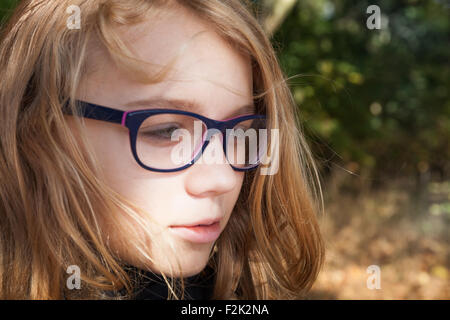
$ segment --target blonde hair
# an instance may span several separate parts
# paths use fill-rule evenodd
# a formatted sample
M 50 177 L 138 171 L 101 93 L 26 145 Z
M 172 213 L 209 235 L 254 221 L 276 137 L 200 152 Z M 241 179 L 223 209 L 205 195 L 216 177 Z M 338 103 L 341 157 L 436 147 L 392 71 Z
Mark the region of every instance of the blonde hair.
M 152 76 L 140 73 L 142 61 L 135 58 L 112 27 L 133 25 L 174 5 L 182 5 L 208 24 L 237 50 L 250 56 L 253 70 L 255 103 L 259 111 L 267 114 L 270 127 L 279 129 L 279 171 L 274 175 L 261 175 L 258 170 L 246 174 L 241 193 L 226 228 L 216 243 L 217 249 L 211 255 L 209 265 L 216 271 L 213 299 L 296 299 L 304 297 L 316 278 L 323 262 L 324 246 L 315 214 L 322 210 L 320 184 L 315 164 L 298 122 L 297 108 L 269 40 L 252 14 L 250 4 L 235 0 L 196 0 L 160 1 L 154 0 L 106 1 L 73 0 L 67 1 L 28 0 L 20 2 L 2 32 L 0 47 L 0 109 L 2 117 L 0 131 L 0 299 L 17 299 L 108 298 L 102 293 L 106 290 L 125 288 L 132 293 L 133 284 L 123 265 L 102 236 L 102 227 L 98 219 L 103 215 L 117 224 L 114 212 L 125 212 L 138 220 L 137 208 L 110 189 L 102 179 L 98 164 L 89 152 L 85 138 L 76 138 L 61 110 L 62 105 L 69 100 L 75 113 L 75 95 L 88 65 L 88 53 L 96 38 L 120 66 L 149 81 L 160 82 L 171 66 Z M 69 265 L 79 265 L 83 290 L 66 290 L 66 270 Z M 79 5 L 82 15 L 81 30 L 66 28 L 68 5 Z M 177 289 L 172 290 L 173 297 L 178 298 Z M 84 123 L 79 119 L 79 129 Z

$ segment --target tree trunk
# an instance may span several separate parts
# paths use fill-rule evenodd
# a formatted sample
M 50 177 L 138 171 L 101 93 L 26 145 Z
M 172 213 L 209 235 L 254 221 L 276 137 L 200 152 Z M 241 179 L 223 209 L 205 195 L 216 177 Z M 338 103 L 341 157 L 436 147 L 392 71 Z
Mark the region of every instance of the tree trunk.
M 263 13 L 261 22 L 266 32 L 269 36 L 273 35 L 277 29 L 282 23 L 286 17 L 292 9 L 298 0 L 261 0 L 261 2 Z

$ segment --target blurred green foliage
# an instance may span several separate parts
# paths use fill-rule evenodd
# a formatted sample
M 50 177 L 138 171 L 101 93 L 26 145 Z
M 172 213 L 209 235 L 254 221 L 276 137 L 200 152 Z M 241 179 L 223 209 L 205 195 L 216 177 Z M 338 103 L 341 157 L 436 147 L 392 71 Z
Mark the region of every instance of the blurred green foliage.
M 13 10 L 13 9 L 15 6 L 19 1 L 20 0 L 0 0 L 0 23 L 3 23 L 9 17 Z
M 272 38 L 285 73 L 290 77 L 289 84 L 301 111 L 301 119 L 315 152 L 322 160 L 324 169 L 330 168 L 331 164 L 342 165 L 355 172 L 364 171 L 376 176 L 391 176 L 432 173 L 446 180 L 450 175 L 450 159 L 449 38 L 449 2 L 442 0 L 384 0 L 380 1 L 326 0 L 299 0 Z M 370 31 L 366 26 L 367 15 L 366 10 L 371 3 L 380 6 L 382 17 L 382 29 Z M 9 13 L 17 0 L 0 0 L 0 18 L 2 22 Z
M 450 168 L 450 135 L 449 12 L 450 4 L 443 1 L 409 1 L 387 0 L 382 1 L 322 0 L 306 1 L 300 0 L 274 36 L 273 41 L 286 74 L 293 77 L 289 82 L 300 109 L 304 127 L 313 140 L 316 153 L 321 156 L 326 168 L 330 162 L 343 165 L 352 170 L 365 170 L 373 175 L 389 177 L 403 175 L 432 173 L 439 178 L 449 178 Z M 366 26 L 367 15 L 366 10 L 370 4 L 377 4 L 381 10 L 381 30 L 369 30 Z

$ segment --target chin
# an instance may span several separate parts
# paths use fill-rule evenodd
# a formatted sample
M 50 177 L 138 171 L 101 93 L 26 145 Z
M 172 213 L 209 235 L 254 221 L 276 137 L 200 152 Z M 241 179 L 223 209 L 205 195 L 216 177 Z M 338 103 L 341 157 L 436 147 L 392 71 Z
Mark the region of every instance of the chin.
M 206 262 L 205 264 L 199 265 L 193 268 L 185 269 L 183 269 L 183 275 L 184 277 L 188 277 L 193 276 L 199 274 L 206 266 Z
M 152 270 L 157 273 L 163 273 L 168 277 L 174 277 L 178 278 L 181 276 L 180 269 L 184 278 L 198 274 L 205 268 L 208 263 L 213 245 L 213 243 L 203 244 L 194 244 L 183 241 L 174 244 L 175 251 L 171 250 L 170 246 L 166 246 L 156 247 L 156 249 L 148 254 L 157 262 L 148 264 L 143 257 L 127 257 L 131 264 L 139 267 L 142 269 Z M 122 251 L 126 256 L 126 251 Z M 169 254 L 170 258 L 167 259 Z
M 183 277 L 189 277 L 195 275 L 199 273 L 205 268 L 208 263 L 213 247 L 213 243 L 203 244 L 187 245 L 184 243 L 176 248 L 176 255 L 179 259 L 171 259 L 172 268 L 174 273 L 176 277 L 180 276 L 177 260 L 180 265 Z M 170 274 L 170 268 L 166 271 Z
M 181 266 L 183 274 L 183 277 L 188 277 L 193 276 L 200 273 L 206 266 L 208 262 L 208 256 L 207 256 L 203 259 L 188 259 L 191 261 L 181 261 Z M 179 272 L 177 272 L 176 276 L 178 277 L 180 276 Z

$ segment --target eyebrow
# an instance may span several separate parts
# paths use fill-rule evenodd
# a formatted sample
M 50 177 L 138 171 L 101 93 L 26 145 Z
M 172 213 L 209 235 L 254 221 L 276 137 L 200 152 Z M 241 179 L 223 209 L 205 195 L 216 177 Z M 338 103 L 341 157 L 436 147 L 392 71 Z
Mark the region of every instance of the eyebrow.
M 126 104 L 123 106 L 132 108 L 135 107 L 143 107 L 151 109 L 154 108 L 161 108 L 175 109 L 200 113 L 202 109 L 201 105 L 194 100 L 178 99 L 154 98 L 152 99 L 146 99 L 133 101 Z M 237 108 L 231 113 L 227 115 L 226 119 L 242 115 L 251 114 L 255 114 L 255 105 L 252 103 L 241 106 Z

